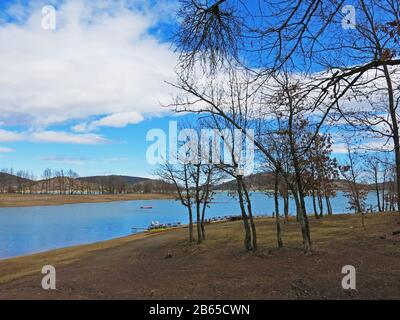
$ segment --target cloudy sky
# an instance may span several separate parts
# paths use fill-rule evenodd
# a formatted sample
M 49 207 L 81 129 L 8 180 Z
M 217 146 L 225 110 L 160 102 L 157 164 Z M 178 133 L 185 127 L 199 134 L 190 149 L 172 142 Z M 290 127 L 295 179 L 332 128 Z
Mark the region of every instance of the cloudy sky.
M 146 162 L 146 150 L 151 143 L 146 141 L 146 133 L 154 128 L 168 129 L 168 120 L 177 120 L 163 105 L 170 103 L 174 93 L 173 88 L 165 82 L 175 80 L 174 71 L 177 59 L 172 42 L 172 36 L 177 24 L 176 18 L 177 0 L 31 0 L 1 0 L 0 5 L 0 97 L 0 169 L 5 167 L 32 171 L 39 177 L 45 168 L 71 168 L 81 175 L 112 174 L 123 174 L 149 177 L 155 168 Z M 345 152 L 344 144 L 335 138 L 334 151 L 339 155 Z M 52 16 L 46 8 L 49 4 L 55 8 L 55 29 L 49 28 Z
M 11 167 L 32 170 L 38 175 L 47 167 L 58 168 L 72 168 L 82 175 L 113 173 L 137 175 L 149 175 L 151 168 L 146 164 L 145 155 L 147 144 L 145 137 L 148 130 L 154 128 L 167 128 L 169 116 L 161 104 L 170 101 L 173 89 L 164 81 L 172 80 L 176 57 L 170 42 L 173 28 L 176 5 L 175 1 L 126 1 L 106 0 L 92 1 L 68 0 L 64 1 L 0 1 L 0 41 L 2 45 L 0 52 L 0 151 L 0 167 Z M 56 8 L 56 30 L 42 27 L 48 25 L 48 11 L 42 8 L 49 3 Z

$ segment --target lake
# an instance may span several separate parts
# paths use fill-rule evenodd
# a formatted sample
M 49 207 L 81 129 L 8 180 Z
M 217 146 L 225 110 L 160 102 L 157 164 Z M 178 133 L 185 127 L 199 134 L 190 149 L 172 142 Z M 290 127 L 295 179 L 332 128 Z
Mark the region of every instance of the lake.
M 184 224 L 189 223 L 185 209 L 177 200 L 134 200 L 103 203 L 94 203 L 72 204 L 65 205 L 9 208 L 0 208 L 0 259 L 23 255 L 76 245 L 96 242 L 124 236 L 137 232 L 131 227 L 146 228 L 154 219 L 162 223 L 171 223 L 180 222 Z M 240 215 L 240 210 L 237 200 L 224 193 L 218 193 L 206 214 L 207 218 L 221 216 Z M 260 192 L 252 192 L 252 199 L 254 215 L 271 215 L 274 210 L 274 199 Z M 345 213 L 349 211 L 347 200 L 340 191 L 336 197 L 331 199 L 333 213 Z M 368 204 L 375 205 L 375 196 L 371 192 L 368 197 Z M 313 212 L 311 199 L 307 197 L 306 202 L 309 213 Z M 294 202 L 290 201 L 290 214 L 295 214 Z M 154 209 L 141 209 L 140 206 L 152 206 Z M 283 204 L 281 200 L 281 214 L 283 210 Z

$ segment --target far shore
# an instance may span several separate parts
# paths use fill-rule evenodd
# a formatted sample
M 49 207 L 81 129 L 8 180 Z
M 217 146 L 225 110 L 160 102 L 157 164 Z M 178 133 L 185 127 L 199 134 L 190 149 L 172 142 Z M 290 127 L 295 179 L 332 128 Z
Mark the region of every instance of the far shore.
M 41 194 L 0 194 L 0 207 L 19 207 L 40 206 L 61 205 L 66 204 L 89 203 L 94 203 L 118 201 L 143 200 L 174 199 L 176 195 L 172 194 L 154 193 L 145 193 L 143 194 L 117 194 L 79 195 L 63 195 Z

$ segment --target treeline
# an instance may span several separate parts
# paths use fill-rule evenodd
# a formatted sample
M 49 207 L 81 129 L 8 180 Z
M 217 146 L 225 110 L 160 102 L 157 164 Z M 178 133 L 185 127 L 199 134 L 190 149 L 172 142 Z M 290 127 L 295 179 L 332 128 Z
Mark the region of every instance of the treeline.
M 70 169 L 53 170 L 49 168 L 45 169 L 39 179 L 31 172 L 23 170 L 15 170 L 12 168 L 3 168 L 0 173 L 0 193 L 42 194 L 113 194 L 136 193 L 167 193 L 174 192 L 173 187 L 161 181 L 149 179 L 114 175 L 107 176 L 85 177 L 81 177 L 74 171 Z

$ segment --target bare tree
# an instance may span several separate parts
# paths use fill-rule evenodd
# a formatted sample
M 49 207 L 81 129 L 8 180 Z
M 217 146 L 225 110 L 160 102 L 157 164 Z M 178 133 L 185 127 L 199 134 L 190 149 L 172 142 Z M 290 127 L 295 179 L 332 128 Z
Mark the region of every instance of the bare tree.
M 177 164 L 172 164 L 167 161 L 165 161 L 158 169 L 155 173 L 161 180 L 166 182 L 171 183 L 175 186 L 179 201 L 181 202 L 181 204 L 187 208 L 189 221 L 189 242 L 194 242 L 193 229 L 193 194 L 190 185 L 190 178 L 189 165 L 185 163 L 179 165 Z
M 362 224 L 363 229 L 366 230 L 365 221 L 365 213 L 366 199 L 368 191 L 362 188 L 360 184 L 363 172 L 363 169 L 360 165 L 360 157 L 358 153 L 353 150 L 349 142 L 346 142 L 347 148 L 347 162 L 339 167 L 341 173 L 347 183 L 346 195 L 349 200 L 350 209 L 354 209 L 357 214 L 360 214 L 361 218 Z
M 257 233 L 252 210 L 252 206 L 249 188 L 245 180 L 244 175 L 245 171 L 241 163 L 242 148 L 245 143 L 244 138 L 246 137 L 239 131 L 240 135 L 235 134 L 235 127 L 228 121 L 222 117 L 212 114 L 209 127 L 214 127 L 223 141 L 223 146 L 229 155 L 229 159 L 221 159 L 217 166 L 222 172 L 235 179 L 236 185 L 235 191 L 239 201 L 244 230 L 244 246 L 247 251 L 257 251 Z M 238 122 L 244 124 L 248 121 L 246 111 L 248 107 L 246 99 L 243 101 L 237 100 L 237 104 L 231 103 L 232 111 L 237 108 L 236 116 Z
M 42 176 L 44 180 L 45 186 L 45 193 L 49 193 L 51 188 L 51 182 L 52 176 L 53 174 L 51 169 L 50 168 L 46 168 L 43 172 Z

